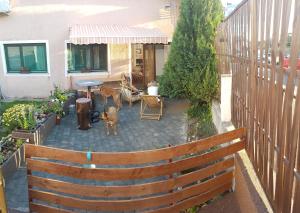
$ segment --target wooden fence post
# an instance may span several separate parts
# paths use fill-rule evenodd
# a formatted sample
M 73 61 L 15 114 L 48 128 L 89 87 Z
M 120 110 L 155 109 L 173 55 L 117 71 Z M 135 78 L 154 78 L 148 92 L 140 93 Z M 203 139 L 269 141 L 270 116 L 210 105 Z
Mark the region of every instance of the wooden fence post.
M 4 179 L 2 175 L 2 171 L 0 168 L 0 212 L 3 213 L 7 213 L 6 201 L 5 196 L 4 183 Z

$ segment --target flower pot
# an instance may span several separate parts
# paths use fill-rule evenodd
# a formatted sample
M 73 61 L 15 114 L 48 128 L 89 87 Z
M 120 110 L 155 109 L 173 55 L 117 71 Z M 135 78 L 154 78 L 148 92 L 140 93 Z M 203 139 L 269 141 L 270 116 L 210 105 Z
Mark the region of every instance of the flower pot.
M 60 125 L 61 121 L 61 117 L 57 115 L 56 118 L 56 122 L 55 120 L 56 125 Z
M 149 95 L 156 95 L 154 96 L 158 95 L 158 86 L 152 86 L 148 87 L 148 92 L 147 90 L 148 94 Z

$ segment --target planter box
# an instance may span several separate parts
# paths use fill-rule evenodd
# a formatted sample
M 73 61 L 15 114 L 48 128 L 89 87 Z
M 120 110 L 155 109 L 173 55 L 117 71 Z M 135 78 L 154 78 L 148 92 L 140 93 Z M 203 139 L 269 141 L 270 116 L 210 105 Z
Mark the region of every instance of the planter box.
M 20 166 L 25 166 L 25 159 L 24 144 L 16 151 L 0 166 L 0 170 L 2 170 L 2 175 L 3 173 L 4 180 L 11 178 L 12 176 L 15 172 Z
M 51 114 L 44 122 L 33 131 L 32 132 L 19 130 L 15 130 L 12 132 L 12 136 L 13 138 L 28 139 L 29 141 L 29 143 L 37 145 L 42 145 L 45 140 L 55 125 L 56 117 L 56 115 L 55 114 Z

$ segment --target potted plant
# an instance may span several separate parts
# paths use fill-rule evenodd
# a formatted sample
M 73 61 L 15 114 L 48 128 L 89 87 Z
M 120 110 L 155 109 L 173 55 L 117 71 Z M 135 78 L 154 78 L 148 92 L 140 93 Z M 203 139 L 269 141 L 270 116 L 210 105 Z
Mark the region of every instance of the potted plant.
M 37 122 L 35 117 L 34 108 L 35 107 L 28 107 L 23 109 L 21 116 L 18 117 L 18 123 L 17 128 L 22 131 L 33 131 L 37 126 Z
M 155 81 L 151 81 L 153 82 L 148 83 L 148 90 L 147 88 L 148 95 L 158 95 L 158 88 L 159 84 Z
M 28 74 L 29 73 L 29 69 L 25 67 L 21 67 L 20 72 L 22 74 Z
M 50 95 L 51 100 L 57 101 L 60 102 L 63 108 L 63 116 L 64 116 L 69 113 L 69 105 L 71 104 L 73 97 L 71 93 L 63 90 L 58 87 L 59 86 L 54 86 L 54 90 L 55 91 L 51 92 L 51 97 Z
M 61 114 L 56 114 L 56 125 L 60 125 L 62 116 Z
M 61 121 L 61 117 L 62 118 L 64 114 L 63 107 L 61 103 L 57 101 L 54 101 L 52 104 L 52 113 L 53 111 L 56 115 L 56 125 L 60 125 Z
M 64 91 L 57 86 L 54 86 L 54 88 L 53 95 L 51 95 L 52 99 L 56 99 L 63 104 L 63 103 L 67 101 L 68 97 L 65 91 Z

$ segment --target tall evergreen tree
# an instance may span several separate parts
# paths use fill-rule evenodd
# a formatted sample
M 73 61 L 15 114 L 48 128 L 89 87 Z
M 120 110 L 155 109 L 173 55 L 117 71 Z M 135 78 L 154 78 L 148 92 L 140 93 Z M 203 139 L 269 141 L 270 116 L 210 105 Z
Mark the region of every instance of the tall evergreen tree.
M 220 0 L 181 0 L 180 15 L 174 35 L 168 59 L 164 68 L 164 73 L 160 79 L 160 93 L 167 96 L 188 98 L 191 103 L 191 107 L 189 111 L 189 115 L 199 117 L 202 119 L 211 119 L 211 113 L 210 111 L 212 99 L 216 97 L 218 90 L 218 79 L 215 56 L 214 41 L 217 27 L 223 17 L 222 5 Z

